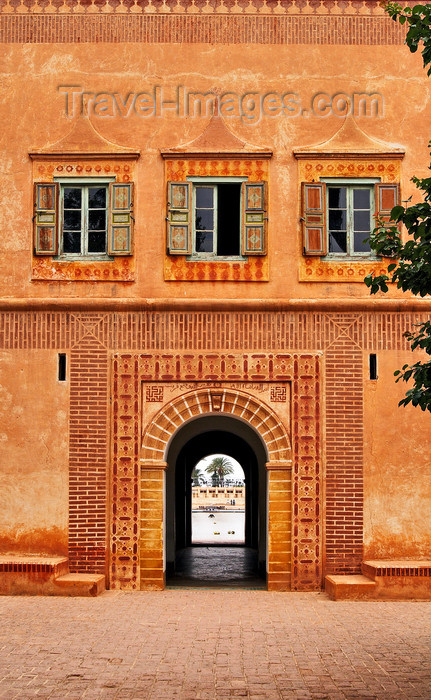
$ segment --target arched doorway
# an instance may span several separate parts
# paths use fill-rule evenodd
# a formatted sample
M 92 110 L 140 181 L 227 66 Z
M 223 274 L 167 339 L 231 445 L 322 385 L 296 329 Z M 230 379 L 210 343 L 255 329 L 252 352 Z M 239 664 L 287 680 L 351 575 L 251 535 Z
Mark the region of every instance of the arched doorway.
M 165 492 L 168 450 L 177 432 L 186 424 L 198 418 L 213 415 L 231 416 L 248 424 L 266 447 L 268 456 L 266 465 L 268 506 L 267 586 L 269 590 L 321 590 L 324 553 L 321 536 L 324 519 L 322 487 L 322 440 L 321 353 L 230 353 L 217 356 L 212 353 L 162 354 L 157 352 L 135 353 L 114 354 L 112 367 L 111 468 L 110 481 L 111 509 L 110 530 L 109 585 L 111 589 L 134 590 L 162 590 L 165 586 L 166 563 Z
M 166 490 L 166 568 L 168 580 L 183 575 L 184 580 L 203 579 L 208 585 L 212 580 L 222 583 L 236 585 L 243 579 L 245 585 L 266 574 L 267 544 L 267 477 L 266 466 L 268 459 L 266 448 L 260 437 L 247 423 L 229 415 L 207 415 L 188 422 L 174 436 L 167 453 Z M 223 452 L 239 462 L 244 470 L 246 487 L 245 518 L 245 539 L 243 551 L 234 551 L 225 544 L 219 547 L 214 544 L 212 554 L 205 551 L 184 552 L 192 547 L 191 502 L 192 495 L 191 482 L 191 473 L 196 463 L 210 452 L 214 452 L 222 448 Z M 188 564 L 186 573 L 179 571 L 178 564 L 184 565 L 186 555 Z M 204 557 L 207 556 L 207 572 L 202 571 Z M 231 557 L 228 567 L 223 555 Z M 198 567 L 193 569 L 193 561 L 198 561 Z M 217 569 L 216 560 L 221 564 Z
M 141 478 L 139 555 L 140 567 L 140 584 L 143 589 L 164 588 L 166 569 L 175 562 L 176 545 L 175 472 L 171 465 L 176 464 L 181 449 L 193 438 L 200 434 L 220 429 L 244 439 L 254 451 L 258 463 L 259 523 L 258 559 L 261 565 L 266 563 L 268 589 L 290 590 L 292 545 L 292 450 L 288 432 L 290 421 L 283 423 L 267 404 L 252 394 L 229 387 L 199 388 L 176 397 L 153 416 L 144 429 L 140 455 Z M 210 421 L 206 430 L 203 420 Z

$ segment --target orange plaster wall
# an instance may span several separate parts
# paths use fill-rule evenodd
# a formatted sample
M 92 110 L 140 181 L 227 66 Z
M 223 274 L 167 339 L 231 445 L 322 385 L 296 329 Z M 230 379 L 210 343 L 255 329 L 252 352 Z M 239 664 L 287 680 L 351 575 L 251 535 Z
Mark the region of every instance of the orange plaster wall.
M 93 123 L 103 138 L 142 153 L 135 167 L 136 189 L 134 279 L 90 282 L 71 279 L 32 280 L 32 165 L 27 152 L 55 143 L 69 132 L 73 123 L 65 116 L 64 97 L 58 93 L 58 85 L 81 85 L 85 90 L 126 94 L 164 85 L 168 100 L 179 84 L 196 93 L 217 89 L 239 93 L 298 92 L 305 102 L 318 92 L 380 91 L 385 97 L 385 118 L 358 118 L 357 123 L 368 135 L 407 149 L 401 165 L 402 198 L 417 197 L 411 176 L 427 176 L 430 114 L 429 85 L 419 54 L 411 55 L 405 46 L 267 45 L 236 45 L 130 44 L 3 44 L 0 62 L 2 146 L 0 169 L 0 298 L 144 298 L 207 299 L 306 299 L 369 298 L 369 290 L 360 282 L 300 281 L 302 263 L 299 218 L 299 166 L 292 149 L 326 141 L 341 127 L 341 117 L 264 118 L 256 125 L 233 119 L 227 123 L 237 136 L 255 146 L 274 150 L 269 165 L 268 281 L 170 281 L 163 279 L 166 248 L 165 219 L 165 166 L 159 151 L 185 144 L 200 136 L 209 120 L 167 114 L 165 118 L 93 117 Z M 63 553 L 67 551 L 67 466 L 68 384 L 57 383 L 56 352 L 16 350 L 0 354 L 0 442 L 2 473 L 0 477 L 0 552 Z M 431 543 L 429 463 L 430 418 L 417 409 L 396 407 L 406 387 L 393 384 L 393 371 L 413 356 L 381 351 L 379 356 L 379 381 L 366 381 L 364 417 L 365 455 L 365 557 L 425 557 Z M 161 581 L 163 568 L 153 551 L 149 556 L 148 568 Z M 155 550 L 160 550 L 160 521 L 154 534 Z M 393 289 L 388 296 L 406 298 L 401 292 Z
M 263 117 L 258 124 L 243 123 L 238 117 L 227 121 L 237 137 L 256 146 L 273 149 L 274 155 L 269 164 L 269 281 L 166 281 L 163 272 L 166 247 L 164 165 L 159 150 L 188 143 L 199 136 L 208 122 L 202 118 L 185 118 L 168 113 L 163 117 L 94 117 L 92 121 L 102 136 L 110 141 L 142 152 L 136 166 L 135 282 L 31 280 L 32 212 L 31 166 L 27 151 L 54 143 L 69 132 L 73 123 L 65 115 L 65 97 L 58 92 L 58 85 L 80 85 L 88 91 L 115 92 L 125 95 L 163 85 L 168 100 L 179 84 L 196 93 L 216 88 L 241 94 L 248 92 L 297 92 L 306 104 L 316 92 L 379 91 L 385 97 L 385 118 L 357 118 L 357 122 L 368 135 L 407 148 L 402 167 L 402 198 L 406 198 L 415 191 L 410 179 L 413 174 L 426 176 L 428 162 L 427 141 L 431 110 L 420 55 L 410 55 L 405 46 L 374 46 L 368 51 L 364 46 L 306 45 L 230 45 L 103 44 L 3 45 L 0 71 L 8 96 L 0 103 L 0 119 L 3 126 L 4 155 L 0 168 L 0 227 L 1 233 L 0 296 L 61 297 L 200 298 L 287 299 L 291 298 L 368 297 L 368 290 L 360 283 L 300 282 L 300 239 L 298 189 L 298 165 L 291 150 L 327 140 L 341 127 L 341 117 Z M 391 294 L 402 297 L 395 289 Z
M 0 553 L 16 552 L 38 554 L 67 554 L 68 503 L 68 383 L 57 383 L 57 353 L 40 350 L 1 351 L 0 359 L 0 461 L 2 468 L 0 475 L 1 506 L 0 511 Z
M 378 355 L 378 381 L 365 381 L 364 401 L 364 558 L 419 558 L 429 556 L 431 544 L 431 513 L 429 505 L 431 500 L 431 459 L 429 447 L 431 438 L 430 414 L 410 406 L 405 408 L 396 406 L 408 387 L 405 383 L 395 384 L 394 371 L 417 360 L 418 356 L 407 352 L 392 353 L 380 351 Z M 366 376 L 368 376 L 368 354 L 364 359 Z

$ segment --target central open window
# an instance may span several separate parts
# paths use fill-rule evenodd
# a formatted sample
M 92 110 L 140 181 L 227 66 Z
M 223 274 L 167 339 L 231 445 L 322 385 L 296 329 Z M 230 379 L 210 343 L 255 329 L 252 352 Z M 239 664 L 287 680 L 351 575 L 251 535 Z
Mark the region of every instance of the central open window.
M 249 256 L 266 255 L 267 201 L 266 182 L 249 182 L 243 177 L 216 178 L 192 177 L 186 182 L 168 182 L 167 241 L 167 250 L 169 255 L 187 255 L 191 261 L 224 260 L 244 260 Z
M 218 183 L 214 184 L 196 185 L 194 189 L 194 200 L 193 204 L 194 216 L 194 226 L 193 257 L 235 257 L 240 256 L 241 185 L 237 183 L 233 184 Z

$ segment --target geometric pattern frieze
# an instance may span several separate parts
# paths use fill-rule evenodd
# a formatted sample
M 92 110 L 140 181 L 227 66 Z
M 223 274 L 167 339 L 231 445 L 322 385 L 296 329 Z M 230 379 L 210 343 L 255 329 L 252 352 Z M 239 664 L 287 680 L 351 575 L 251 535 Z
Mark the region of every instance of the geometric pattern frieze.
M 72 347 L 82 345 L 84 342 L 86 345 L 97 344 L 107 349 L 109 334 L 109 314 L 93 313 L 71 314 L 71 341 Z
M 83 343 L 89 346 L 93 342 L 113 351 L 117 349 L 141 353 L 151 347 L 151 359 L 158 351 L 163 366 L 164 358 L 171 365 L 172 359 L 189 352 L 196 358 L 198 344 L 204 362 L 216 354 L 229 366 L 224 378 L 229 381 L 227 374 L 237 374 L 237 367 L 232 367 L 232 358 L 240 358 L 241 372 L 247 368 L 242 366 L 246 357 L 259 358 L 261 347 L 269 348 L 264 355 L 281 367 L 273 381 L 284 381 L 286 369 L 281 366 L 282 360 L 291 357 L 294 349 L 298 352 L 315 352 L 330 347 L 342 332 L 363 350 L 375 351 L 381 349 L 409 350 L 404 333 L 430 316 L 424 312 L 320 312 L 273 312 L 269 319 L 267 314 L 228 312 L 218 313 L 130 312 L 103 312 L 56 311 L 46 312 L 2 311 L 0 315 L 0 348 L 28 348 L 40 349 L 59 348 L 66 349 Z M 165 374 L 165 369 L 151 366 L 148 381 L 154 380 L 156 373 Z M 192 381 L 200 380 L 194 372 Z M 270 375 L 261 381 L 272 381 Z M 278 348 L 271 356 L 270 349 Z M 239 354 L 243 348 L 247 355 Z M 170 375 L 169 379 L 179 379 Z
M 150 403 L 156 403 L 163 402 L 164 398 L 164 387 L 156 385 L 151 385 L 146 387 L 145 400 Z
M 283 387 L 271 387 L 270 398 L 270 402 L 281 403 L 286 402 L 287 398 L 286 387 L 281 386 Z
M 142 381 L 173 381 L 177 380 L 190 381 L 257 381 L 261 382 L 276 381 L 287 381 L 292 374 L 293 368 L 293 356 L 286 353 L 227 353 L 177 354 L 165 353 L 161 355 L 143 354 L 138 355 Z

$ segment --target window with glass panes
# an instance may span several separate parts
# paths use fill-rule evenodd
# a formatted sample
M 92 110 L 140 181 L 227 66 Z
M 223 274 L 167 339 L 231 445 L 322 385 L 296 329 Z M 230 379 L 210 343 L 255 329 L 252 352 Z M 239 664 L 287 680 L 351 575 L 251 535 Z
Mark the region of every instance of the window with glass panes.
M 328 255 L 362 256 L 371 254 L 369 243 L 365 242 L 374 226 L 373 216 L 374 208 L 374 187 L 362 185 L 331 185 L 327 184 L 328 245 Z
M 60 252 L 64 256 L 105 256 L 107 248 L 108 204 L 108 184 L 79 185 L 71 184 L 64 184 L 61 188 L 61 215 L 62 219 Z
M 216 184 L 195 185 L 194 192 L 194 231 L 193 254 L 200 257 L 231 257 L 240 256 L 240 223 L 241 183 L 230 184 L 218 183 Z

